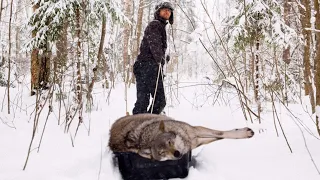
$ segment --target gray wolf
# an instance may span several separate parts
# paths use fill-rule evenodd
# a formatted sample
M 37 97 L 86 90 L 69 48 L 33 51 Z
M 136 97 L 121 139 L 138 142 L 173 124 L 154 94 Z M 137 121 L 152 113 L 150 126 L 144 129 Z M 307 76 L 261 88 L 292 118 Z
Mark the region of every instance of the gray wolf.
M 152 114 L 137 114 L 135 115 L 131 115 L 120 118 L 112 125 L 110 132 L 109 147 L 114 152 L 133 152 L 138 154 L 143 157 L 160 161 L 171 160 L 175 160 L 181 158 L 181 156 L 193 149 L 205 144 L 224 139 L 238 139 L 251 138 L 255 133 L 248 127 L 226 131 L 215 130 L 199 126 L 193 126 L 185 122 L 174 120 L 173 118 L 162 115 Z

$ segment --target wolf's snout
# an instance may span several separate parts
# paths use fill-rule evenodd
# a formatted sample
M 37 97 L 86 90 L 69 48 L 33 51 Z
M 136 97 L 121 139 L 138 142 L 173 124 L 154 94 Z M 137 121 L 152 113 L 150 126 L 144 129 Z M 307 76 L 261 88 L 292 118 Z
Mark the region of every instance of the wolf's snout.
M 180 152 L 176 150 L 176 152 L 175 150 L 173 155 L 175 156 L 173 157 L 180 158 L 181 154 Z

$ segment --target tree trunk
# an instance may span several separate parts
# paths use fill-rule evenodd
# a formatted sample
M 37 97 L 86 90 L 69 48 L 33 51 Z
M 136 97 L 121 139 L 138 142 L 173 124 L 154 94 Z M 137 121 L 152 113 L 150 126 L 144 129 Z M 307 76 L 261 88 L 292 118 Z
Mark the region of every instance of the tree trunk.
M 76 49 L 77 69 L 77 79 L 76 90 L 76 94 L 78 102 L 79 114 L 79 125 L 82 121 L 82 112 L 83 108 L 82 93 L 82 89 L 83 89 L 81 81 L 82 77 L 81 79 L 81 35 L 80 16 L 80 7 L 77 7 L 76 12 L 76 27 L 77 45 Z
M 125 96 L 126 108 L 126 112 L 128 115 L 127 102 L 127 90 L 130 78 L 130 67 L 129 69 L 130 64 L 129 57 L 129 51 L 128 53 L 129 47 L 130 30 L 130 26 L 129 23 L 125 23 L 123 37 L 123 74 L 125 85 Z M 132 2 L 129 0 L 125 0 L 125 15 L 128 17 L 130 17 L 131 12 L 130 14 L 131 6 Z
M 129 68 L 128 68 L 130 64 L 129 63 L 129 51 L 128 53 L 129 47 L 129 43 L 130 31 L 130 27 L 129 23 L 125 23 L 123 35 L 123 75 L 125 83 L 127 84 L 129 79 L 129 73 L 127 72 Z M 131 12 L 130 14 L 131 6 L 132 2 L 129 0 L 125 0 L 125 15 L 128 17 L 130 17 Z
M 307 31 L 306 28 L 311 26 L 310 21 L 310 11 L 308 14 L 307 9 L 308 9 L 306 6 L 306 10 L 300 8 L 300 14 L 304 17 L 301 17 L 302 31 L 305 41 L 304 46 L 303 63 L 304 69 L 305 91 L 305 95 L 309 95 L 310 91 L 310 78 L 309 80 L 310 74 L 310 48 L 311 36 L 310 31 Z M 309 0 L 303 0 L 303 5 L 306 5 L 306 2 Z M 310 10 L 310 6 L 308 6 L 309 8 Z
M 39 79 L 39 68 L 38 53 L 38 49 L 33 49 L 31 55 L 31 95 L 34 95 L 35 93 L 35 89 L 38 89 Z M 33 7 L 33 12 L 34 12 L 39 8 L 39 4 L 35 4 Z M 35 37 L 37 32 L 34 29 L 32 32 L 32 38 L 34 38 Z
M 31 95 L 33 95 L 36 93 L 36 89 L 47 89 L 48 87 L 49 80 L 50 74 L 50 66 L 51 52 L 48 41 L 46 40 L 45 44 L 44 44 L 39 47 L 35 48 L 32 50 L 31 59 Z M 35 4 L 33 7 L 33 12 L 34 12 L 39 8 L 39 4 Z M 37 34 L 36 30 L 33 30 L 32 35 L 33 39 Z M 42 50 L 42 54 L 40 56 L 39 52 L 39 48 L 40 49 Z M 45 22 L 47 25 L 51 22 Z M 38 20 L 41 21 L 41 20 L 42 19 Z
M 3 0 L 1 0 L 0 5 L 0 20 L 1 22 L 2 14 L 3 4 Z
M 8 114 L 10 114 L 10 87 L 11 81 L 10 83 L 11 79 L 10 80 L 11 76 L 11 26 L 12 18 L 13 4 L 13 0 L 11 0 L 10 9 L 9 27 L 9 46 L 8 63 L 8 75 L 7 88 L 7 92 L 8 108 Z
M 140 46 L 140 41 L 142 25 L 143 16 L 144 8 L 144 0 L 140 0 L 139 2 L 138 13 L 136 29 L 136 42 L 135 44 L 132 58 L 133 62 L 133 64 L 136 59 L 138 55 Z M 132 72 L 132 77 L 131 82 L 134 83 L 135 81 L 133 71 Z
M 286 25 L 290 26 L 289 16 L 290 14 L 290 0 L 284 0 L 284 21 Z M 290 46 L 288 46 L 283 52 L 283 57 L 282 57 L 284 62 L 288 64 L 289 64 L 291 60 L 290 57 Z
M 100 65 L 104 63 L 101 63 L 102 59 L 103 49 L 104 41 L 106 33 L 106 17 L 103 13 L 102 20 L 102 25 L 101 34 L 99 47 L 98 52 L 98 62 L 99 66 L 102 66 Z
M 314 0 L 314 4 L 316 13 L 315 27 L 318 31 L 314 32 L 316 33 L 316 55 L 315 59 L 316 69 L 315 77 L 316 95 L 316 105 L 318 108 L 316 109 L 319 109 L 320 107 L 320 30 L 320 7 L 319 2 L 318 0 Z M 320 129 L 319 118 L 320 112 L 317 112 L 316 115 L 316 127 L 319 135 L 320 137 Z
M 142 27 L 142 23 L 144 7 L 144 0 L 140 0 L 139 4 L 138 13 L 136 33 L 136 41 L 135 50 L 133 55 L 133 59 L 136 59 L 137 55 L 138 56 L 140 44 L 141 31 Z
M 260 85 L 260 67 L 259 69 L 260 63 L 259 54 L 260 44 L 260 40 L 258 36 L 257 39 L 258 37 L 256 44 L 255 60 L 255 64 L 254 79 L 254 94 L 255 100 L 257 104 L 258 115 L 259 123 L 261 123 L 261 115 L 260 117 L 261 111 L 261 103 L 259 95 L 260 88 L 259 83 Z
M 300 13 L 305 15 L 301 18 L 302 23 L 303 35 L 305 40 L 304 49 L 303 61 L 304 69 L 305 90 L 305 95 L 309 95 L 312 108 L 312 113 L 316 112 L 315 111 L 315 105 L 314 94 L 311 78 L 312 80 L 311 71 L 310 58 L 311 38 L 311 31 L 310 31 L 305 28 L 311 28 L 310 17 L 311 19 L 311 12 L 310 1 L 308 0 L 304 0 L 303 3 L 305 10 L 300 7 Z
M 66 67 L 68 55 L 68 43 L 67 34 L 68 24 L 64 22 L 64 27 L 63 25 L 61 35 L 58 41 L 56 42 L 57 54 L 56 60 L 54 62 L 55 69 L 54 72 L 54 78 L 57 84 L 61 85 L 62 81 L 63 73 L 64 75 L 64 70 Z
M 19 52 L 21 48 L 20 47 L 20 28 L 21 27 L 17 26 L 15 28 L 15 59 L 17 66 L 17 74 L 18 76 L 22 74 L 24 62 L 22 62 L 20 52 Z M 19 22 L 20 19 L 21 21 L 21 16 L 19 16 L 20 11 L 16 11 L 15 14 L 15 22 Z M 21 0 L 18 0 L 16 7 L 17 10 L 21 9 Z
M 44 53 L 37 57 L 40 57 L 39 67 L 39 76 L 38 87 L 42 89 L 47 89 L 48 87 L 49 82 L 50 78 L 50 61 L 52 53 L 51 52 L 48 42 L 46 42 L 44 49 Z
M 108 67 L 105 56 L 104 57 L 103 51 L 103 47 L 105 39 L 106 33 L 106 18 L 105 14 L 103 14 L 102 19 L 102 24 L 101 35 L 99 48 L 98 53 L 98 63 L 97 63 L 99 67 L 98 68 L 100 71 L 102 68 L 103 72 L 103 78 L 105 78 L 105 82 L 104 83 L 106 88 L 109 88 L 109 84 L 107 76 Z

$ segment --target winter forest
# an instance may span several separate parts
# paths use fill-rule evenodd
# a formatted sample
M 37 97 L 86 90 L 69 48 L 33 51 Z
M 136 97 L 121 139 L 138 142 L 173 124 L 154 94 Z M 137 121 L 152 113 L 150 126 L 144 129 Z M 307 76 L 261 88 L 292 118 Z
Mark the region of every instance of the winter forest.
M 0 121 L 0 180 L 18 179 L 1 170 L 11 160 L 3 159 L 9 151 L 4 144 L 9 144 L 11 133 L 26 131 L 19 159 L 19 171 L 28 170 L 29 162 L 32 168 L 36 160 L 41 146 L 49 141 L 46 137 L 46 133 L 51 134 L 50 127 L 57 126 L 61 135 L 68 143 L 67 147 L 77 148 L 77 136 L 83 134 L 90 135 L 96 133 L 91 123 L 98 117 L 109 117 L 113 121 L 123 115 L 131 113 L 135 95 L 135 79 L 132 70 L 146 26 L 153 19 L 154 7 L 161 0 L 0 0 Z M 166 52 L 172 59 L 165 65 L 167 108 L 174 108 L 184 99 L 196 109 L 208 104 L 212 106 L 232 106 L 232 102 L 236 101 L 239 118 L 244 119 L 247 124 L 258 127 L 256 133 L 263 133 L 265 122 L 275 131 L 274 135 L 283 139 L 282 143 L 290 154 L 293 150 L 281 113 L 286 112 L 291 120 L 305 135 L 315 139 L 318 144 L 314 146 L 319 148 L 320 126 L 320 0 L 170 0 L 174 7 L 174 23 L 166 26 L 168 47 Z M 306 158 L 311 169 L 318 174 L 309 179 L 314 180 L 320 177 L 320 155 L 317 148 L 309 151 L 308 143 L 304 146 L 302 142 L 302 147 L 308 150 Z M 189 101 L 180 91 L 201 86 L 203 94 L 199 100 L 196 95 Z M 121 104 L 121 112 L 115 115 L 105 114 L 98 115 L 93 112 L 106 110 L 114 104 Z M 20 130 L 18 123 L 24 118 L 26 130 Z M 31 172 L 29 178 L 39 180 L 51 178 L 38 178 Z M 115 103 L 111 100 L 115 95 L 120 101 Z M 301 111 L 297 112 L 291 105 L 297 105 Z M 101 150 L 99 138 L 97 149 Z M 103 109 L 101 103 L 100 99 L 104 99 Z M 108 137 L 107 126 L 104 133 Z M 71 175 L 71 179 L 81 179 Z M 95 179 L 89 176 L 83 179 Z M 254 179 L 263 179 L 256 175 Z M 187 111 L 180 110 L 181 115 Z M 106 146 L 104 141 L 102 148 Z

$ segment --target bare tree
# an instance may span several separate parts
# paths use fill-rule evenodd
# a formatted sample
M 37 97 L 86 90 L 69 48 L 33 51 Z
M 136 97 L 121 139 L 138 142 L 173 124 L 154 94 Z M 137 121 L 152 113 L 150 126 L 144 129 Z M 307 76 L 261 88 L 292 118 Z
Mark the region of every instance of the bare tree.
M 19 27 L 17 23 L 20 19 L 20 16 L 19 16 L 21 9 L 21 0 L 18 0 L 16 7 L 15 18 L 16 25 L 15 28 L 15 60 L 19 70 L 17 71 L 16 71 L 19 76 L 22 72 L 19 71 L 21 71 L 23 66 L 24 66 L 24 62 L 22 61 L 21 56 L 19 50 L 20 52 L 20 25 Z M 18 78 L 17 79 L 18 81 Z
M 67 36 L 68 24 L 69 23 L 65 22 L 62 28 L 60 37 L 57 41 L 56 44 L 57 52 L 55 60 L 53 61 L 54 67 L 54 79 L 55 83 L 58 83 L 61 87 L 62 80 L 62 76 L 64 72 L 65 67 L 66 68 L 68 52 L 68 41 Z
M 291 3 L 290 5 L 291 0 L 284 0 L 284 4 L 283 5 L 284 9 L 284 13 L 283 18 L 285 22 L 286 25 L 290 26 L 289 15 L 290 17 L 290 9 Z M 284 62 L 288 64 L 290 63 L 290 46 L 288 46 L 283 52 L 283 57 L 282 57 Z
M 144 0 L 139 0 L 138 15 L 137 19 L 136 32 L 136 42 L 134 47 L 133 58 L 134 60 L 138 55 L 140 43 L 140 39 L 141 35 L 142 24 L 144 8 Z
M 36 89 L 38 88 L 39 80 L 39 68 L 38 53 L 38 49 L 33 49 L 31 55 L 31 95 L 34 95 L 35 93 L 34 89 Z M 39 8 L 39 4 L 34 4 L 33 7 L 33 12 L 34 12 Z M 32 33 L 32 34 L 33 39 L 36 35 L 36 30 L 33 30 Z
M 109 86 L 109 84 L 107 76 L 107 72 L 109 68 L 105 57 L 103 53 L 103 48 L 105 40 L 106 32 L 106 17 L 104 13 L 102 16 L 102 21 L 101 34 L 99 48 L 97 57 L 98 61 L 98 69 L 103 69 L 103 78 L 105 79 L 105 83 L 104 83 L 106 88 L 110 87 Z
M 260 115 L 262 110 L 261 107 L 261 102 L 259 93 L 261 88 L 260 86 L 260 82 L 261 74 L 260 76 L 261 71 L 260 66 L 261 61 L 259 56 L 260 44 L 260 30 L 258 29 L 257 28 L 256 46 L 254 56 L 255 54 L 254 61 L 254 68 L 255 66 L 253 73 L 254 71 L 254 94 L 255 100 L 257 104 L 258 110 L 258 115 L 259 123 L 261 123 L 261 117 Z
M 9 27 L 9 46 L 8 63 L 8 73 L 7 88 L 7 92 L 8 108 L 8 114 L 10 114 L 10 89 L 11 81 L 10 83 L 11 79 L 10 80 L 11 76 L 11 32 L 12 34 L 11 30 L 12 22 L 13 0 L 11 0 L 10 9 Z
M 0 5 L 0 20 L 1 22 L 2 14 L 3 4 L 3 0 L 1 0 Z
M 128 83 L 129 77 L 128 68 L 130 64 L 129 63 L 129 47 L 130 29 L 130 25 L 127 21 L 124 26 L 123 39 L 123 70 L 124 76 L 123 74 L 124 80 L 127 84 Z M 130 17 L 131 11 L 131 6 L 132 2 L 129 0 L 125 0 L 125 15 L 128 17 Z
M 319 2 L 318 0 L 314 0 L 314 5 L 316 13 L 315 27 L 316 31 L 316 55 L 315 59 L 316 69 L 315 77 L 316 95 L 316 106 L 320 106 L 320 7 Z M 317 112 L 316 117 L 316 126 L 319 136 L 320 134 L 319 112 Z
M 76 50 L 77 68 L 77 76 L 76 93 L 79 112 L 79 124 L 83 121 L 82 112 L 83 108 L 82 95 L 82 91 L 81 74 L 81 24 L 80 26 L 81 20 L 80 21 L 81 16 L 80 11 L 80 7 L 77 7 L 76 10 L 76 31 L 77 43 Z
M 140 40 L 142 32 L 141 33 L 142 27 L 143 14 L 144 12 L 145 0 L 139 0 L 138 13 L 136 27 L 136 35 L 135 44 L 133 45 L 134 51 L 133 49 L 132 61 L 133 61 L 137 58 L 139 51 L 140 44 Z M 132 77 L 130 81 L 132 82 L 130 83 L 134 83 L 134 75 L 132 70 Z
M 302 28 L 302 32 L 305 40 L 303 56 L 304 73 L 305 87 L 305 95 L 309 95 L 312 108 L 312 113 L 316 112 L 315 111 L 315 106 L 314 93 L 312 83 L 311 69 L 310 60 L 311 37 L 311 31 L 307 30 L 307 28 L 311 28 L 310 17 L 311 19 L 311 11 L 310 0 L 303 0 L 302 2 L 305 8 L 304 8 L 300 6 L 299 7 L 300 14 L 304 17 L 299 18 L 301 19 Z
M 130 82 L 129 83 L 130 77 L 130 70 L 129 65 L 130 67 L 129 53 L 128 51 L 129 49 L 130 28 L 130 24 L 127 22 L 126 22 L 124 27 L 123 40 L 123 76 L 125 84 L 125 94 L 126 108 L 126 112 L 128 115 L 127 102 L 127 89 Z M 125 0 L 125 14 L 128 18 L 130 16 L 131 12 L 131 6 L 132 2 L 129 0 Z

